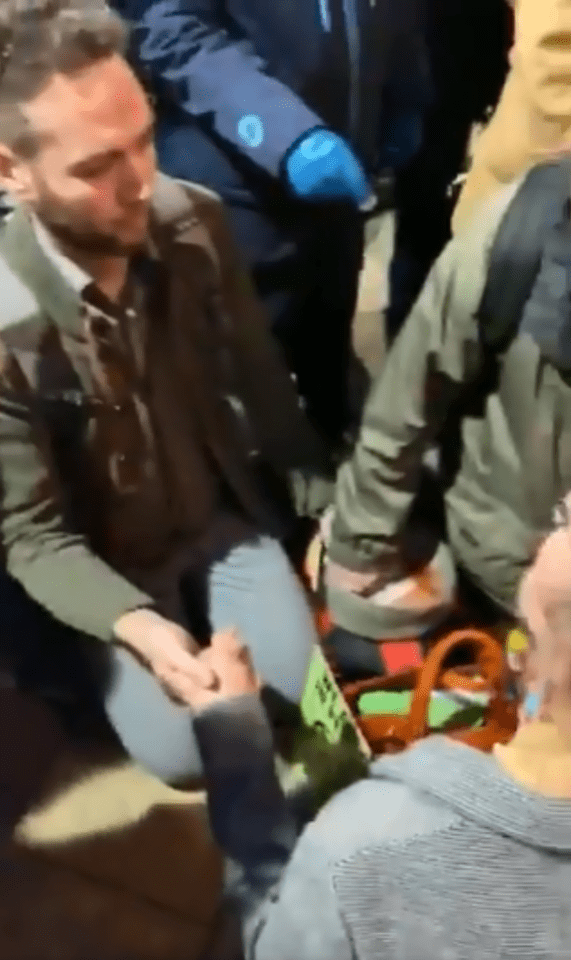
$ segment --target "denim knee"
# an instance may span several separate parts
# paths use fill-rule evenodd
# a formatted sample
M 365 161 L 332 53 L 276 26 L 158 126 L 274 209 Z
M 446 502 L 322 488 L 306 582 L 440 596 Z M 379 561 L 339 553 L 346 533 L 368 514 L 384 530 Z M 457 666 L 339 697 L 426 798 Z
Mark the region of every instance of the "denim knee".
M 138 765 L 155 777 L 171 787 L 182 789 L 203 778 L 204 771 L 197 743 L 192 733 L 188 734 L 186 730 L 182 731 L 180 737 L 167 743 L 160 735 L 159 731 L 153 731 L 152 735 L 145 736 L 145 732 L 141 730 L 141 737 L 136 739 L 118 723 L 110 718 L 116 732 L 130 758 Z
M 173 786 L 182 786 L 203 776 L 203 769 L 199 748 L 193 731 L 193 716 L 189 708 L 180 706 L 171 701 L 154 676 L 127 651 L 118 647 L 105 648 L 109 669 L 102 695 L 104 708 L 109 720 L 128 755 L 137 763 L 159 779 Z

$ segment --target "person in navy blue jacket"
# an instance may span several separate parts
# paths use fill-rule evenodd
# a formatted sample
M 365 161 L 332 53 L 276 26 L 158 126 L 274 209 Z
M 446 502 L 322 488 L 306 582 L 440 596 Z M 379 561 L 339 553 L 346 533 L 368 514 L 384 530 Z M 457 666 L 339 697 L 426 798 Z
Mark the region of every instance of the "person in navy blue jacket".
M 328 437 L 337 440 L 347 425 L 346 387 L 351 323 L 363 250 L 363 210 L 372 204 L 371 176 L 382 167 L 402 165 L 421 143 L 421 121 L 427 81 L 421 26 L 422 0 L 272 0 L 111 0 L 111 4 L 132 26 L 132 61 L 148 82 L 158 105 L 157 143 L 160 167 L 171 176 L 200 182 L 216 190 L 225 200 L 235 234 L 249 265 L 310 415 Z

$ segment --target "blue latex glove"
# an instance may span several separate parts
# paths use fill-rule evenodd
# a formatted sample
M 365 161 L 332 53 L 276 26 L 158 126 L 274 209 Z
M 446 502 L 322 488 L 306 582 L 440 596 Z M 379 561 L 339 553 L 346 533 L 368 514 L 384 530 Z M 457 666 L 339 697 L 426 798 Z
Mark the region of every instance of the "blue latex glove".
M 286 160 L 285 169 L 290 188 L 301 199 L 317 201 L 348 201 L 359 207 L 369 205 L 373 192 L 362 166 L 344 140 L 332 131 L 320 129 L 311 132 L 297 144 Z

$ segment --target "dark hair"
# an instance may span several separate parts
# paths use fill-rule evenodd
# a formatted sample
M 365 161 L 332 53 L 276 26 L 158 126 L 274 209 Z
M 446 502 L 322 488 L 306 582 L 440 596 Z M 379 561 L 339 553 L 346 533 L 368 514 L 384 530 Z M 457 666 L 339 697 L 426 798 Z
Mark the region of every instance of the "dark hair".
M 36 138 L 20 107 L 37 96 L 55 73 L 70 74 L 115 54 L 123 54 L 126 47 L 126 29 L 119 17 L 110 11 L 102 0 L 2 0 L 0 12 L 0 140 L 21 156 L 32 157 L 39 146 Z

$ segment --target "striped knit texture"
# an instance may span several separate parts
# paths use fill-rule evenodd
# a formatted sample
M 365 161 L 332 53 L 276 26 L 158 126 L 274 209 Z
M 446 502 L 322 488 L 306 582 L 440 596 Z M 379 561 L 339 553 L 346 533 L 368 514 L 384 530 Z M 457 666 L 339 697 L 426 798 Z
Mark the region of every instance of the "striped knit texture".
M 571 804 L 546 800 L 523 791 L 503 774 L 492 758 L 436 738 L 431 744 L 375 764 L 374 776 L 407 783 L 414 791 L 440 800 L 454 812 L 449 826 L 436 832 L 413 835 L 403 841 L 389 841 L 362 850 L 333 868 L 333 880 L 341 913 L 358 960 L 571 960 Z

